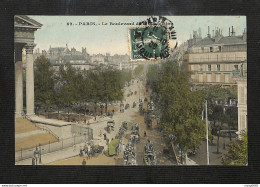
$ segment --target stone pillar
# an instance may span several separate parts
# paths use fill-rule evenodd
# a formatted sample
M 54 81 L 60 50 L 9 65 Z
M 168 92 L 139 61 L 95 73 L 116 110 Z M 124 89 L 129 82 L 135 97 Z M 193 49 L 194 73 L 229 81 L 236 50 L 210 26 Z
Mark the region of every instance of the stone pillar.
M 21 117 L 23 113 L 23 72 L 22 55 L 22 45 L 16 44 L 15 47 L 15 117 Z
M 34 65 L 33 53 L 33 49 L 35 45 L 36 44 L 30 43 L 25 46 L 26 50 L 26 113 L 28 116 L 33 115 L 34 115 L 34 68 L 33 63 Z

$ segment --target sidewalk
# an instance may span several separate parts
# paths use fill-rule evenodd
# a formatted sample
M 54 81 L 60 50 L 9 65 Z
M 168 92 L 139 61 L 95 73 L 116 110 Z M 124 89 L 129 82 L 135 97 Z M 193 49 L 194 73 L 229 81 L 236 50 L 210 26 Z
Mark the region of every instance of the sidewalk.
M 187 157 L 186 161 L 186 165 L 198 165 L 196 162 Z
M 42 164 L 39 165 L 47 165 L 57 161 L 62 160 L 79 155 L 80 149 L 81 148 L 83 148 L 84 144 L 85 143 L 80 143 L 82 144 L 77 144 L 73 147 L 72 147 L 65 149 L 49 153 L 42 155 L 41 160 L 42 160 Z M 15 163 L 15 165 L 32 165 L 32 158 L 28 158 L 30 159 L 23 160 Z
M 60 120 L 53 119 L 49 119 L 41 117 L 34 115 L 32 117 L 31 115 L 28 119 L 34 123 L 47 124 L 47 125 L 60 126 L 66 126 L 71 124 L 71 122 L 67 122 Z

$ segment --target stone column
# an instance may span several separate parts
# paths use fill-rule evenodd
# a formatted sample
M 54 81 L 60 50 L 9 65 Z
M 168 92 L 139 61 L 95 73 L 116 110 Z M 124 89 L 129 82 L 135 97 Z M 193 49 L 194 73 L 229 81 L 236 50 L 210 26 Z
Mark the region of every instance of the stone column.
M 22 55 L 22 45 L 18 44 L 16 44 L 15 47 L 15 117 L 21 117 L 23 113 L 23 72 Z
M 34 115 L 34 65 L 33 67 L 34 62 L 33 55 L 33 49 L 35 45 L 36 44 L 30 43 L 25 46 L 26 50 L 26 112 L 28 116 L 33 115 Z

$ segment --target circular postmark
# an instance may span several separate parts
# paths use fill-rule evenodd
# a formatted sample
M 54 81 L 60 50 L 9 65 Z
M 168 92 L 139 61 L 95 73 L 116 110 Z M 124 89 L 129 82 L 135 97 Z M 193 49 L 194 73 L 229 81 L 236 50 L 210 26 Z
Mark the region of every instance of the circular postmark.
M 175 40 L 177 39 L 176 34 L 172 21 L 162 16 L 159 16 L 159 18 L 155 17 L 150 17 L 145 21 L 139 22 L 139 25 L 145 27 L 140 27 L 136 28 L 133 32 L 133 38 L 134 44 L 132 47 L 138 55 L 133 56 L 133 57 L 137 56 L 140 59 L 145 59 L 149 60 L 154 59 L 159 59 L 157 58 L 163 59 L 169 57 L 170 54 L 169 49 L 170 51 L 169 40 Z M 177 43 L 176 42 L 175 48 L 177 47 Z

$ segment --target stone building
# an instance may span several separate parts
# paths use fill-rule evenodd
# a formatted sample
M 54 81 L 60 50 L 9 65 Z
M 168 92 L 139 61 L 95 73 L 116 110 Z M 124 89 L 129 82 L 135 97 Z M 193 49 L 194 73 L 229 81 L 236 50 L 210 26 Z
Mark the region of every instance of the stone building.
M 38 29 L 43 25 L 25 15 L 20 16 L 16 15 L 18 16 L 14 16 L 14 50 L 15 56 L 14 60 L 15 68 L 15 116 L 18 117 L 24 114 L 23 105 L 23 57 L 22 59 L 23 53 L 23 49 L 27 50 L 26 51 L 25 65 L 26 75 L 26 115 L 31 116 L 29 115 L 34 115 L 34 61 L 33 50 L 35 46 L 34 41 L 34 32 Z
M 187 65 L 188 70 L 191 74 L 191 81 L 194 86 L 214 85 L 231 86 L 236 85 L 236 81 L 235 78 L 240 70 L 240 67 L 243 62 L 245 68 L 246 68 L 247 56 L 247 43 L 246 32 L 244 31 L 242 35 L 238 36 L 235 35 L 235 32 L 232 25 L 232 29 L 229 27 L 229 36 L 222 36 L 222 30 L 218 29 L 214 30 L 212 36 L 208 33 L 207 37 L 201 39 L 201 35 L 194 32 L 193 37 L 188 42 L 188 49 L 187 54 L 184 55 L 184 61 Z

